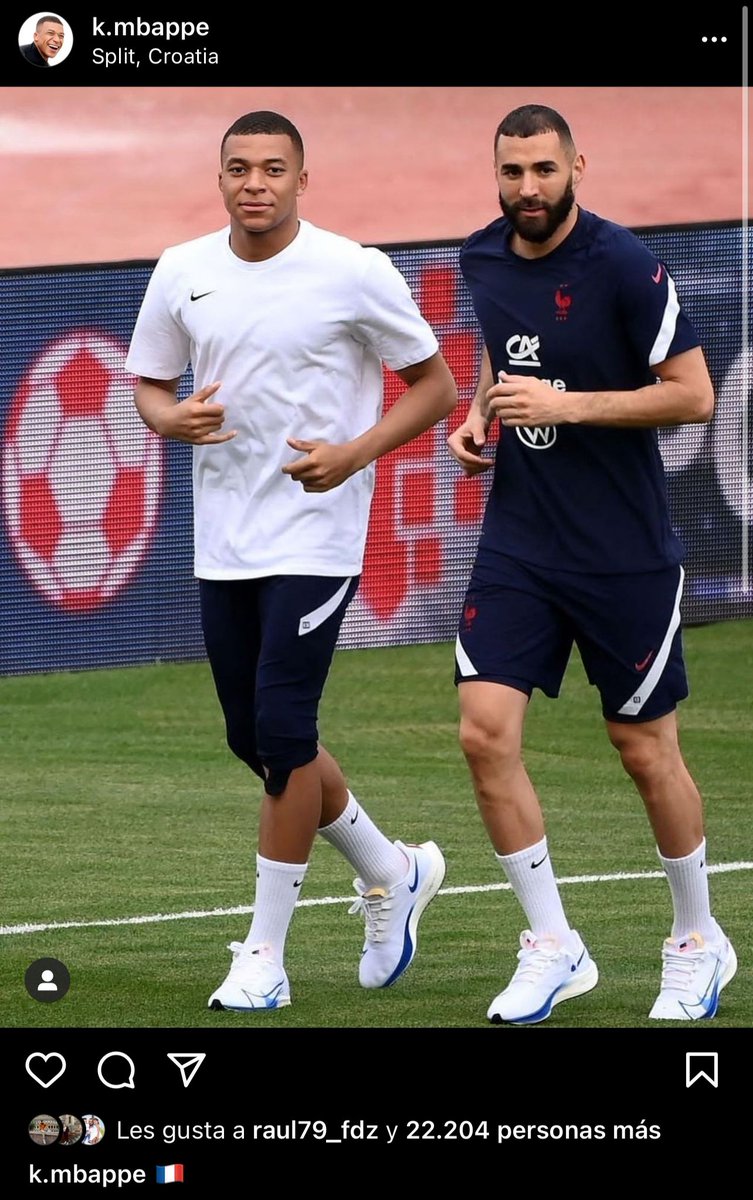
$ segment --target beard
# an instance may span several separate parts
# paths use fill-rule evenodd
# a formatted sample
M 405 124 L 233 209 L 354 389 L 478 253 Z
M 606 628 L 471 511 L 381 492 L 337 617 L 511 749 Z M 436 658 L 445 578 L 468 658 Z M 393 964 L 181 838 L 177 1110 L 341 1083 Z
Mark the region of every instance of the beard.
M 533 218 L 521 218 L 520 213 L 528 207 L 524 203 L 510 204 L 506 203 L 500 194 L 499 198 L 500 206 L 504 215 L 510 222 L 518 236 L 527 241 L 539 244 L 547 242 L 569 215 L 575 201 L 575 196 L 571 178 L 559 200 L 553 203 L 548 203 L 542 200 L 530 206 L 545 209 L 544 215 Z

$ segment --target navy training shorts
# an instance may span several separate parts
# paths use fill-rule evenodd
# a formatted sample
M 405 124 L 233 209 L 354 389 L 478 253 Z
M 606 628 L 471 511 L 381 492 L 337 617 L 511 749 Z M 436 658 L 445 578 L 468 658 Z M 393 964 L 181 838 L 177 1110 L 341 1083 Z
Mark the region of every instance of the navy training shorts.
M 225 581 L 199 579 L 200 606 L 204 639 L 219 701 L 225 718 L 228 745 L 257 775 L 266 780 L 269 794 L 278 794 L 285 788 L 290 771 L 313 760 L 317 755 L 319 701 L 330 669 L 342 620 L 361 577 L 277 575 L 263 578 Z
M 683 656 L 680 610 L 684 573 L 680 565 L 639 574 L 595 575 L 537 568 L 502 555 L 495 555 L 494 566 L 477 561 L 469 583 L 459 622 L 456 646 L 455 683 L 479 680 L 506 684 L 529 695 L 536 687 L 550 697 L 557 698 L 574 644 L 578 648 L 589 683 L 599 690 L 604 718 L 616 722 L 647 722 L 669 713 L 689 692 Z

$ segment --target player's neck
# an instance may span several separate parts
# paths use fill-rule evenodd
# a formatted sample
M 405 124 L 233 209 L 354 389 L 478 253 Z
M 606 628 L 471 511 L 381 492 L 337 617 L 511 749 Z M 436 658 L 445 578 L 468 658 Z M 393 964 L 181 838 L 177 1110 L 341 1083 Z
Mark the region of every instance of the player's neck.
M 300 227 L 299 218 L 295 217 L 268 231 L 253 231 L 231 223 L 229 242 L 232 252 L 241 259 L 248 262 L 261 262 L 276 256 L 296 239 Z

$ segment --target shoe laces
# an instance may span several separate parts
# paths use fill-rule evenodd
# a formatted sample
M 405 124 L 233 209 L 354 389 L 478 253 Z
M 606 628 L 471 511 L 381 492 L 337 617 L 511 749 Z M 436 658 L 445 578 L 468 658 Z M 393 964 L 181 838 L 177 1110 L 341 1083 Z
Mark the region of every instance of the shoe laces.
M 384 940 L 385 928 L 389 920 L 393 893 L 383 888 L 376 887 L 366 890 L 361 890 L 362 885 L 359 879 L 355 884 L 359 890 L 359 894 L 349 909 L 349 914 L 359 914 L 363 916 L 365 923 L 365 937 L 368 942 L 378 943 Z
M 696 971 L 704 955 L 704 942 L 700 935 L 693 933 L 682 939 L 666 939 L 662 953 L 662 971 L 661 988 L 685 991 L 690 989 Z
M 559 959 L 567 953 L 553 938 L 543 937 L 537 939 L 531 931 L 526 930 L 520 936 L 521 948 L 517 955 L 519 963 L 514 976 L 514 982 L 538 983 L 542 975 Z
M 233 961 L 231 965 L 231 974 L 235 968 L 246 968 L 250 965 L 256 966 L 273 962 L 272 949 L 267 943 L 261 943 L 248 946 L 243 943 L 235 941 L 228 944 L 228 949 L 233 953 Z

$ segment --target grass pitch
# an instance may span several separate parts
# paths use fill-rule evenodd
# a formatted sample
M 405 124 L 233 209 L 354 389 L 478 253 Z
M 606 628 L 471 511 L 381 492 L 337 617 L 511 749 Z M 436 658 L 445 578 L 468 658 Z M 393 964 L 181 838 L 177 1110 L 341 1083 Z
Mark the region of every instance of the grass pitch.
M 205 1001 L 229 967 L 228 941 L 243 938 L 248 928 L 260 784 L 225 748 L 222 718 L 206 663 L 0 679 L 3 877 L 0 983 L 4 1027 L 234 1027 L 262 1022 L 268 1027 L 481 1027 L 489 1001 L 512 974 L 523 915 L 501 875 L 475 809 L 469 777 L 457 743 L 457 706 L 451 645 L 337 652 L 321 708 L 320 737 L 339 760 L 356 795 L 389 836 L 414 842 L 434 838 L 446 853 L 447 873 L 442 890 L 422 920 L 417 960 L 395 988 L 367 993 L 356 982 L 363 924 L 347 914 L 353 870 L 328 844 L 318 840 L 287 943 L 293 1005 L 276 1013 L 248 1015 L 208 1012 Z M 597 990 L 555 1010 L 548 1027 L 644 1027 L 659 983 L 661 941 L 669 932 L 671 905 L 642 806 L 605 735 L 597 701 L 575 656 L 558 702 L 535 694 L 528 720 L 525 762 L 543 801 L 552 856 L 570 921 L 581 931 L 602 973 Z M 692 695 L 679 710 L 683 750 L 704 797 L 714 911 L 736 946 L 741 969 L 723 996 L 715 1026 L 750 1027 L 753 1023 L 751 900 L 753 833 L 748 794 L 753 773 L 753 622 L 741 621 L 688 629 L 684 635 Z M 23 974 L 33 959 L 60 958 L 71 972 L 71 990 L 56 1004 L 38 1004 L 24 991 Z

